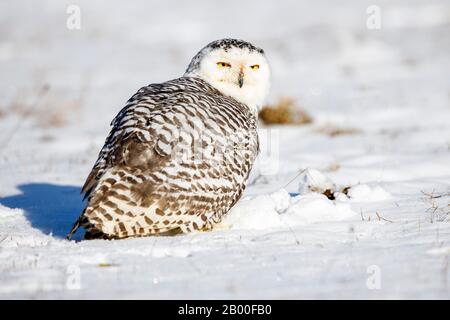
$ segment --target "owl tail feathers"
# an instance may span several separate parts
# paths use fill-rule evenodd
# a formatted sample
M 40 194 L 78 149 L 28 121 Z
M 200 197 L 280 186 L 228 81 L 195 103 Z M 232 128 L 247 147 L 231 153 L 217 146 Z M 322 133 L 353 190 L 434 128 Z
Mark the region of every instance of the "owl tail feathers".
M 67 235 L 66 238 L 67 240 L 71 240 L 71 239 L 73 235 L 78 229 L 81 225 L 81 222 L 82 216 L 79 217 L 72 227 L 70 231 Z
M 67 240 L 71 240 L 72 237 L 75 232 L 81 227 L 85 228 L 86 230 L 84 237 L 84 240 L 89 240 L 98 239 L 109 240 L 116 239 L 116 237 L 111 235 L 108 235 L 97 229 L 92 225 L 84 215 L 84 211 L 74 224 L 69 232 L 66 237 Z
M 84 227 L 85 228 L 90 225 L 89 221 L 88 220 L 84 215 L 85 211 L 83 210 L 82 214 L 80 216 L 74 224 L 71 229 L 69 233 L 67 234 L 66 239 L 69 240 L 71 239 L 73 235 L 80 227 Z

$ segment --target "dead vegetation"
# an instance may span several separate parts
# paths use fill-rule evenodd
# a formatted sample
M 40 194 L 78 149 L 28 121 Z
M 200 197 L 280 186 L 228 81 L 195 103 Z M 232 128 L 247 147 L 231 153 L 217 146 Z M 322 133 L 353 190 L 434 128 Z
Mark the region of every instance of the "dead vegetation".
M 333 200 L 337 199 L 335 197 L 334 191 L 330 189 L 327 189 L 323 191 L 322 194 L 326 196 L 329 200 Z
M 372 219 L 370 214 L 367 215 L 367 218 L 364 214 L 361 208 L 360 210 L 361 220 L 364 221 L 370 222 L 371 221 L 383 221 L 391 223 L 394 223 L 394 221 L 385 218 L 377 211 L 375 211 L 375 213 L 376 219 Z
M 325 168 L 325 171 L 334 172 L 338 171 L 339 169 L 340 171 L 341 165 L 339 164 L 334 162 L 332 163 Z
M 425 202 L 429 204 L 429 208 L 425 211 L 430 214 L 430 222 L 433 223 L 436 221 L 439 222 L 450 221 L 450 192 L 443 192 L 439 193 L 434 190 L 427 192 L 423 190 L 421 191 L 425 198 Z
M 52 90 L 49 85 L 44 85 L 35 89 L 34 89 L 32 93 L 26 94 L 22 93 L 13 99 L 7 108 L 8 113 L 20 116 L 23 120 L 28 119 L 34 119 L 38 126 L 42 128 L 61 128 L 68 124 L 71 113 L 77 110 L 80 106 L 82 101 L 81 97 L 72 98 L 67 98 L 63 97 L 58 93 Z M 0 111 L 0 117 L 3 115 Z
M 312 122 L 312 118 L 304 109 L 297 105 L 293 99 L 284 97 L 280 99 L 276 104 L 272 105 L 267 105 L 263 107 L 259 113 L 259 117 L 264 123 L 268 125 L 279 124 L 301 125 L 308 124 Z
M 278 102 L 272 105 L 267 105 L 263 107 L 259 113 L 259 117 L 264 124 L 269 125 L 305 125 L 313 122 L 313 118 L 302 107 L 295 103 L 294 99 L 286 97 L 278 99 Z M 327 135 L 331 137 L 360 134 L 361 130 L 356 128 L 348 127 L 341 127 L 331 124 L 326 124 L 314 130 L 318 133 Z
M 26 123 L 39 128 L 46 129 L 61 128 L 69 124 L 71 118 L 76 117 L 79 109 L 83 102 L 84 92 L 83 90 L 78 97 L 67 97 L 61 90 L 52 90 L 48 84 L 44 84 L 30 89 L 22 89 L 12 100 L 12 101 L 3 108 L 4 113 L 0 114 L 0 118 L 3 116 L 14 116 L 19 118 L 13 122 L 12 127 L 2 133 L 0 140 L 0 147 L 5 148 L 16 134 L 21 132 L 22 126 Z M 49 134 L 45 133 L 41 141 L 47 142 L 53 139 Z
M 102 268 L 116 267 L 120 265 L 117 264 L 105 263 L 101 263 L 97 264 L 97 267 Z
M 336 200 L 336 193 L 341 193 L 349 197 L 348 192 L 350 190 L 351 186 L 347 186 L 343 187 L 339 190 L 337 190 L 327 189 L 322 192 L 321 193 L 326 196 L 329 200 Z
M 316 129 L 316 132 L 327 135 L 331 137 L 334 137 L 346 135 L 351 135 L 360 134 L 362 130 L 355 128 L 347 128 L 339 127 L 329 124 L 331 125 L 326 125 Z

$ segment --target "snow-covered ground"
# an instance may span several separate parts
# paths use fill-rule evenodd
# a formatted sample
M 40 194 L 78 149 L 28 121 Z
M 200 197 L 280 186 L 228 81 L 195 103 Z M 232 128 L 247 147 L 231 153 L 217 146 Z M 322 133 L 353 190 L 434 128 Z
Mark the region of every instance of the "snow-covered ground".
M 450 4 L 447 0 L 411 1 L 228 1 L 222 4 L 215 1 L 20 1 L 7 0 L 0 3 L 0 298 L 370 298 L 450 298 L 450 36 Z M 217 231 L 172 237 L 157 237 L 112 241 L 68 241 L 63 238 L 82 208 L 80 189 L 108 132 L 110 120 L 140 86 L 179 77 L 196 51 L 211 40 L 226 37 L 244 38 L 264 48 L 273 67 L 273 85 L 269 101 L 276 102 L 279 97 L 292 97 L 314 118 L 311 125 L 262 128 L 263 151 L 270 145 L 272 153 L 262 153 L 246 194 Z M 73 3 L 81 8 L 81 30 L 66 29 L 67 7 Z M 367 6 L 374 4 L 381 8 L 381 30 L 367 29 Z M 316 192 L 323 186 L 348 191 L 332 200 Z M 351 134 L 331 136 L 332 129 L 350 130 Z

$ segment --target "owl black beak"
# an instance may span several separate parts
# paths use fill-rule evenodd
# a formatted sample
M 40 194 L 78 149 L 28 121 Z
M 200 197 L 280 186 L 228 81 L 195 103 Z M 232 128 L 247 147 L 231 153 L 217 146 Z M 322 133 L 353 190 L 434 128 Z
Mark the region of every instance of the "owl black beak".
M 242 70 L 239 73 L 238 80 L 238 84 L 240 88 L 242 88 L 244 81 L 244 74 Z

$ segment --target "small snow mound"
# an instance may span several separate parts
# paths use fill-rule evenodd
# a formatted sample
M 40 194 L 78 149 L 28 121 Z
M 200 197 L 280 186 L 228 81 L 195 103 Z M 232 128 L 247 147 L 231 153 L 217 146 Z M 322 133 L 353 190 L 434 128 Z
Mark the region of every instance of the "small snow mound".
M 219 228 L 234 229 L 249 229 L 260 230 L 274 228 L 282 228 L 287 226 L 303 225 L 311 223 L 327 221 L 339 221 L 358 214 L 351 210 L 350 204 L 338 200 L 334 201 L 330 200 L 324 195 L 317 193 L 309 193 L 292 198 L 286 190 L 282 189 L 274 193 L 267 195 L 261 195 L 249 200 L 241 200 L 225 217 Z
M 249 200 L 243 200 L 238 202 L 225 217 L 220 226 L 232 229 L 254 229 L 258 230 L 267 229 L 281 226 L 281 221 L 277 209 L 283 208 L 284 203 L 282 199 L 283 197 L 278 194 L 274 195 L 261 195 Z
M 350 204 L 339 201 L 331 201 L 324 195 L 316 193 L 311 193 L 296 197 L 292 201 L 293 203 L 284 215 L 282 215 L 282 220 L 290 225 L 301 225 L 318 222 L 331 221 L 339 221 L 356 215 L 357 213 L 352 210 Z
M 288 192 L 284 189 L 280 189 L 279 191 L 275 192 L 270 195 L 275 204 L 275 210 L 279 213 L 281 213 L 285 211 L 289 208 L 290 204 L 291 197 Z
M 324 175 L 320 171 L 313 169 L 305 169 L 300 176 L 300 180 L 298 190 L 301 195 L 307 194 L 312 192 L 321 193 L 325 193 L 328 189 L 332 195 L 336 189 L 336 186 L 332 180 Z
M 348 195 L 352 200 L 360 202 L 382 201 L 390 198 L 392 195 L 379 186 L 376 186 L 372 188 L 369 185 L 363 184 L 349 188 Z

